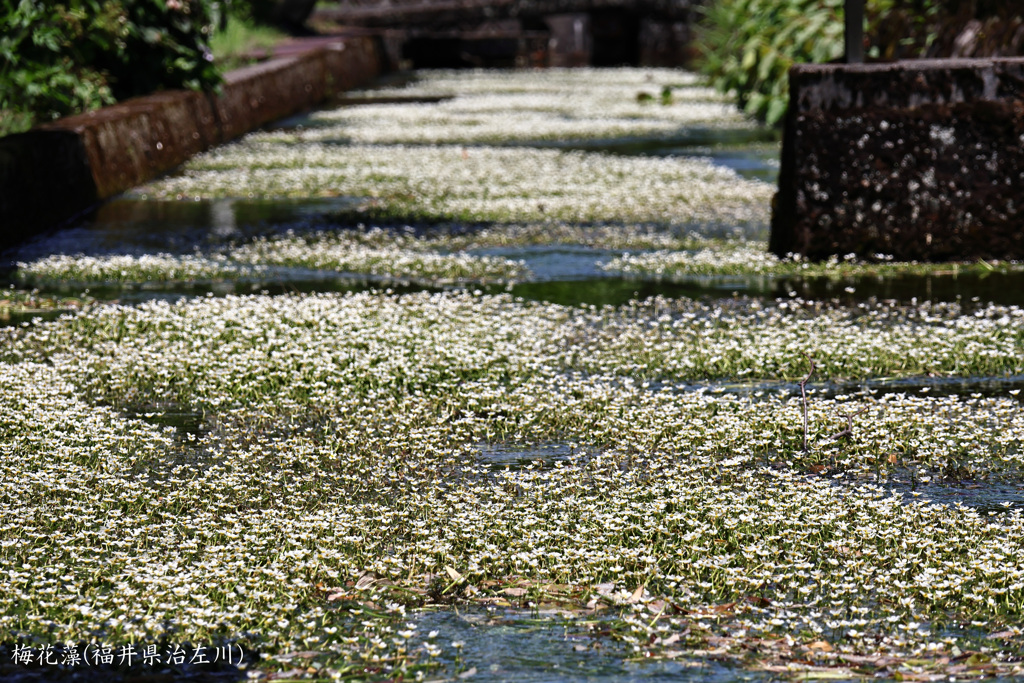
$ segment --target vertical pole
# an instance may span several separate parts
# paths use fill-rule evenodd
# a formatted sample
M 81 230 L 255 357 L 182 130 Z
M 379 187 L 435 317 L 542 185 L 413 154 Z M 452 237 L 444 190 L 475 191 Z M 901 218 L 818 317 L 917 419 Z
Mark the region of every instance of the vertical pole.
M 864 5 L 864 0 L 845 0 L 844 16 L 845 20 L 845 63 L 860 63 L 864 62 L 863 39 Z

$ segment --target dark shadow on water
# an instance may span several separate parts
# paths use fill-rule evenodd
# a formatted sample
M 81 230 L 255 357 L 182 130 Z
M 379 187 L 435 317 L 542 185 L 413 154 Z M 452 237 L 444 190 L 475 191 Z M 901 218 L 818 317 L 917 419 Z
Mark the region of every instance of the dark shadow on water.
M 65 314 L 72 312 L 68 309 L 58 309 L 54 310 L 6 313 L 0 316 L 0 327 L 14 327 L 26 324 L 32 324 L 35 320 L 46 321 L 55 320 Z
M 906 280 L 900 289 L 875 281 L 853 285 L 855 292 L 837 291 L 834 283 L 784 283 L 761 279 L 708 278 L 700 282 L 651 281 L 605 276 L 581 279 L 528 281 L 509 284 L 481 285 L 473 283 L 443 286 L 393 278 L 283 268 L 274 270 L 275 275 L 265 278 L 119 285 L 115 284 L 48 283 L 38 287 L 45 293 L 73 297 L 81 295 L 84 289 L 94 299 L 132 303 L 157 299 L 174 301 L 182 297 L 201 296 L 210 293 L 219 296 L 230 295 L 344 292 L 388 289 L 396 293 L 465 289 L 479 289 L 491 294 L 509 293 L 516 297 L 568 306 L 618 306 L 655 297 L 686 298 L 711 302 L 738 297 L 750 297 L 772 300 L 797 296 L 805 300 L 823 300 L 836 305 L 853 305 L 870 300 L 890 300 L 906 304 L 916 301 L 961 302 L 966 312 L 986 303 L 1024 306 L 1024 274 L 994 275 L 981 281 L 988 296 L 977 297 L 969 282 L 977 277 L 960 276 L 960 282 L 936 285 L 935 278 L 920 278 L 931 282 Z M 14 313 L 0 319 L 0 326 L 18 325 L 36 318 L 52 320 L 67 311 L 51 310 L 31 313 Z
M 565 443 L 547 443 L 532 445 L 501 443 L 479 445 L 479 462 L 489 468 L 496 471 L 506 470 L 518 471 L 533 467 L 549 467 L 558 462 L 569 462 L 575 455 L 579 454 L 579 449 Z
M 97 300 L 136 303 L 155 300 L 176 301 L 182 298 L 212 294 L 216 296 L 265 294 L 269 295 L 361 292 L 371 290 L 389 291 L 398 294 L 426 291 L 440 291 L 444 289 L 392 278 L 371 278 L 363 276 L 346 276 L 338 273 L 326 272 L 313 277 L 299 277 L 283 280 L 195 281 L 191 282 L 149 283 L 144 285 L 122 286 L 114 284 L 89 286 L 89 294 Z M 82 286 L 74 283 L 65 285 L 48 285 L 45 291 L 56 294 L 68 294 L 81 291 Z
M 910 304 L 915 302 L 961 302 L 967 311 L 985 303 L 1024 306 L 1024 272 L 920 276 L 905 276 L 881 279 L 876 277 L 850 278 L 835 280 L 820 278 L 799 280 L 770 278 L 763 276 L 698 276 L 668 280 L 625 278 L 603 275 L 582 279 L 560 279 L 549 269 L 549 280 L 516 283 L 509 290 L 516 296 L 566 305 L 621 305 L 633 300 L 642 300 L 658 295 L 670 298 L 717 299 L 735 296 L 753 297 L 771 300 L 797 297 L 807 301 L 828 301 L 840 305 L 851 305 L 876 300 Z
M 791 296 L 792 291 L 805 300 L 824 300 L 837 299 L 854 303 L 871 299 L 905 302 L 918 301 L 947 302 L 989 302 L 1004 305 L 1024 305 L 1024 272 L 995 273 L 968 273 L 912 276 L 844 278 L 832 280 L 825 278 L 797 280 L 780 279 L 766 283 L 767 295 L 775 297 Z
M 154 425 L 165 427 L 173 427 L 181 441 L 190 438 L 199 439 L 209 431 L 209 425 L 203 412 L 188 409 L 178 405 L 165 405 L 141 407 L 134 411 L 128 412 L 128 417 L 141 420 Z
M 984 516 L 991 516 L 1005 514 L 1015 511 L 1024 512 L 1024 484 L 997 482 L 955 481 L 943 480 L 937 477 L 925 482 L 918 481 L 909 472 L 897 472 L 883 479 L 881 483 L 882 487 L 902 497 L 903 502 L 967 507 Z
M 1024 306 L 1024 271 L 1009 272 L 908 275 L 885 277 L 870 276 L 837 278 L 779 278 L 763 275 L 698 275 L 659 279 L 628 277 L 622 281 L 635 283 L 635 289 L 648 291 L 663 288 L 667 297 L 671 291 L 684 292 L 677 296 L 721 298 L 730 294 L 767 299 L 799 298 L 808 301 L 829 301 L 841 305 L 853 305 L 869 301 L 890 301 L 909 304 L 916 302 L 960 302 L 969 310 L 976 304 L 994 303 L 1000 305 Z
M 527 144 L 564 149 L 607 152 L 633 156 L 664 155 L 672 154 L 681 149 L 705 148 L 722 149 L 730 147 L 741 148 L 757 144 L 764 145 L 768 143 L 776 144 L 781 142 L 780 132 L 774 129 L 765 127 L 751 128 L 746 127 L 732 129 L 707 126 L 690 126 L 680 129 L 676 133 L 655 138 L 638 136 L 600 139 L 573 139 L 554 141 L 540 141 Z
M 1010 396 L 1024 404 L 1024 374 L 1001 377 L 923 377 L 891 378 L 822 382 L 808 382 L 807 387 L 807 396 L 828 399 L 859 394 L 875 396 L 902 394 L 933 397 L 954 396 L 975 396 L 979 397 Z M 703 390 L 711 392 L 755 397 L 782 394 L 793 397 L 800 396 L 801 391 L 798 382 L 786 381 L 754 380 L 744 382 L 722 380 L 671 384 L 672 388 L 683 391 Z M 652 382 L 651 386 L 656 390 L 662 389 L 666 384 Z
M 969 310 L 972 300 L 1007 305 L 1024 305 L 1024 273 L 965 273 L 917 276 L 795 279 L 760 276 L 697 276 L 666 279 L 623 277 L 606 272 L 602 268 L 617 252 L 576 245 L 555 244 L 475 250 L 471 253 L 525 261 L 533 276 L 509 287 L 488 287 L 488 292 L 509 291 L 524 298 L 568 305 L 617 305 L 658 295 L 675 298 L 718 299 L 735 295 L 769 299 L 797 297 L 851 305 L 870 300 L 963 302 Z M 354 230 L 365 224 L 420 235 L 440 232 L 460 235 L 498 226 L 403 220 L 375 221 L 360 210 L 361 198 L 282 200 L 227 199 L 207 201 L 157 201 L 128 196 L 109 202 L 77 224 L 29 242 L 8 252 L 7 269 L 0 262 L 0 281 L 16 261 L 29 261 L 53 254 L 125 254 L 206 252 L 290 231 Z M 267 274 L 238 282 L 150 283 L 125 288 L 87 285 L 47 286 L 47 290 L 75 296 L 87 287 L 96 298 L 129 300 L 215 293 L 346 291 L 404 285 L 402 281 L 278 267 Z M 695 225 L 691 228 L 699 234 L 716 235 L 724 230 L 721 226 Z M 765 226 L 743 226 L 743 232 L 748 238 Z M 685 225 L 672 230 L 690 230 Z
M 501 287 L 487 288 L 492 292 L 508 291 L 515 296 L 530 300 L 541 301 L 568 306 L 620 306 L 634 300 L 640 301 L 656 296 L 675 298 L 699 298 L 728 295 L 729 291 L 714 290 L 682 284 L 648 282 L 616 278 L 605 277 L 586 280 L 531 282 L 517 283 L 509 288 Z
M 744 178 L 759 180 L 773 184 L 777 183 L 780 157 L 780 139 L 778 131 L 768 128 L 744 129 L 720 129 L 708 127 L 694 127 L 681 130 L 679 134 L 659 139 L 641 138 L 620 138 L 600 140 L 570 140 L 566 141 L 522 143 L 523 145 L 589 152 L 598 152 L 627 156 L 681 157 L 706 159 L 717 165 L 731 169 Z

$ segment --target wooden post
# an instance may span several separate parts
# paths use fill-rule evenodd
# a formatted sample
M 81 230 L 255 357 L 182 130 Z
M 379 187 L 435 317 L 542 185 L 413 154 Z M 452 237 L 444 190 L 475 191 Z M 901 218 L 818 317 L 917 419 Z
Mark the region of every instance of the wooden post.
M 845 0 L 844 10 L 845 22 L 845 63 L 860 63 L 864 62 L 863 39 L 864 5 L 864 0 Z

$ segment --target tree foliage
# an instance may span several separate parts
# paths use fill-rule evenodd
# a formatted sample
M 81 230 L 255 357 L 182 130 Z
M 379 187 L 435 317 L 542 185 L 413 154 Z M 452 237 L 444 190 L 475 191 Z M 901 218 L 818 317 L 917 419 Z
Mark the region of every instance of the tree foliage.
M 785 114 L 788 98 L 788 70 L 795 62 L 824 62 L 840 57 L 843 52 L 843 37 L 842 0 L 714 0 L 705 6 L 699 39 L 702 57 L 701 68 L 712 80 L 714 86 L 724 92 L 735 92 L 739 106 L 748 113 L 774 125 Z
M 208 42 L 214 23 L 223 16 L 223 4 L 218 0 L 16 0 L 0 7 L 0 116 L 26 111 L 39 121 L 88 110 L 126 98 L 166 88 L 215 88 L 220 78 L 213 64 Z

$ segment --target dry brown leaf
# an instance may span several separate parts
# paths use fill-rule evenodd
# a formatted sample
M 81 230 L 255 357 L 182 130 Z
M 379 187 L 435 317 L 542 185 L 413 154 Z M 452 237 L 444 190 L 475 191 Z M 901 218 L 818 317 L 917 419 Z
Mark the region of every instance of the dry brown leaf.
M 1010 631 L 1001 631 L 988 634 L 987 637 L 989 639 L 999 639 L 1004 640 L 1012 638 L 1017 635 L 1014 631 Z
M 501 607 L 512 607 L 511 602 L 504 598 L 500 597 L 483 597 L 478 599 L 478 602 L 482 604 L 489 604 Z
M 543 591 L 554 593 L 562 593 L 571 592 L 574 587 L 569 584 L 547 584 L 540 587 Z
M 647 606 L 650 611 L 657 613 L 663 612 L 669 605 L 669 603 L 663 599 L 660 599 L 649 602 Z
M 770 600 L 766 598 L 760 596 L 748 595 L 744 599 L 749 603 L 754 605 L 758 607 L 764 608 L 768 607 L 772 604 Z

